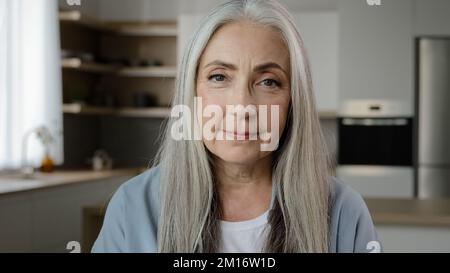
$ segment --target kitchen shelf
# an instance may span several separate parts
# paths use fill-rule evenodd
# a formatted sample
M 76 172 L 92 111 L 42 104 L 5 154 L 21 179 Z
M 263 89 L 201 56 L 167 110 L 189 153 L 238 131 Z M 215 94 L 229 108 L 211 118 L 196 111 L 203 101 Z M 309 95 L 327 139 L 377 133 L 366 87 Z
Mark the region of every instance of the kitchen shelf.
M 98 21 L 94 19 L 81 14 L 81 12 L 76 10 L 71 10 L 73 11 L 59 11 L 59 21 L 62 22 L 69 22 L 78 24 L 95 29 L 102 29 L 102 24 L 98 22 Z
M 177 70 L 175 66 L 155 66 L 151 67 L 134 67 L 132 68 L 128 67 L 120 68 L 120 69 L 116 71 L 116 74 L 120 76 L 139 77 L 165 77 L 167 78 L 176 77 L 176 74 Z
M 168 107 L 153 107 L 149 108 L 119 108 L 119 109 L 115 111 L 115 114 L 120 116 L 127 117 L 133 117 L 154 118 L 166 118 L 170 116 L 170 111 L 172 110 Z
M 61 60 L 61 64 L 62 68 L 76 70 L 84 72 L 104 74 L 113 74 L 118 76 L 129 77 L 153 77 L 172 78 L 176 77 L 176 73 L 177 71 L 175 66 L 161 66 L 139 67 L 126 67 L 115 65 L 102 64 L 91 62 L 85 62 L 78 58 L 65 58 Z
M 59 11 L 59 18 L 60 22 L 67 22 L 81 25 L 96 30 L 109 32 L 120 35 L 138 36 L 149 37 L 153 36 L 162 37 L 174 37 L 178 36 L 177 23 L 170 21 L 142 22 L 104 22 L 82 15 L 81 11 L 73 10 L 71 11 Z
M 146 36 L 169 37 L 175 37 L 178 35 L 177 24 L 170 22 L 154 22 L 144 23 L 146 22 L 141 23 L 137 22 L 138 23 L 110 23 L 106 24 L 108 29 L 113 32 L 117 34 L 123 35 L 138 36 Z
M 77 58 L 65 58 L 61 60 L 61 64 L 62 68 L 67 69 L 79 70 L 79 71 L 95 73 L 111 73 L 115 72 L 118 68 L 118 66 L 115 66 L 102 64 L 91 62 L 83 62 L 81 59 Z
M 105 107 L 89 106 L 85 106 L 81 104 L 77 103 L 72 103 L 70 104 L 63 104 L 63 113 L 67 114 L 90 115 L 111 115 L 125 117 L 131 117 L 154 118 L 164 118 L 169 117 L 170 113 L 170 107 L 159 107 L 137 108 L 129 107 L 119 108 Z

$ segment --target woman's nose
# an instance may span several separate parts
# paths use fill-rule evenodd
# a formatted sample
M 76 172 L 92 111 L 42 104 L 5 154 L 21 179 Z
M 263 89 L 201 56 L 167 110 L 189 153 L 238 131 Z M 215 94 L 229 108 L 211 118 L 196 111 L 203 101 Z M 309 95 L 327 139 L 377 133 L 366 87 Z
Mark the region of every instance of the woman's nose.
M 255 100 L 253 92 L 251 87 L 251 83 L 250 85 L 247 80 L 243 80 L 238 84 L 235 87 L 232 93 L 232 95 L 230 99 L 230 104 L 246 106 L 255 104 Z
M 251 85 L 246 81 L 239 84 L 235 86 L 235 88 L 231 94 L 232 94 L 228 104 L 234 106 L 227 110 L 228 115 L 234 115 L 238 120 L 238 124 L 241 120 L 246 121 L 253 119 L 257 116 L 257 109 L 255 97 L 251 88 Z

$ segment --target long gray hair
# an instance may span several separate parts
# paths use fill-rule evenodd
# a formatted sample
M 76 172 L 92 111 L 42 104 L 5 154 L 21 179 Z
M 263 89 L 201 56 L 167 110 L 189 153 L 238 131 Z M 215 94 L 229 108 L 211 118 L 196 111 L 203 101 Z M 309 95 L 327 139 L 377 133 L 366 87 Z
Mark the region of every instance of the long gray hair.
M 198 27 L 185 50 L 177 75 L 173 105 L 186 105 L 194 110 L 193 99 L 196 93 L 196 78 L 198 62 L 207 43 L 218 28 L 230 22 L 245 20 L 271 27 L 279 32 L 289 50 L 291 71 L 291 102 L 285 130 L 282 135 L 278 149 L 273 153 L 273 187 L 276 187 L 276 198 L 269 216 L 270 229 L 265 245 L 264 252 L 327 252 L 329 232 L 329 187 L 328 182 L 330 171 L 326 148 L 321 131 L 318 115 L 316 110 L 308 61 L 302 39 L 288 11 L 275 0 L 233 0 L 219 6 L 206 16 Z M 161 208 L 158 231 L 158 252 L 217 252 L 220 233 L 218 202 L 211 156 L 201 140 L 186 140 L 176 141 L 170 136 L 171 126 L 176 121 L 172 118 L 168 120 L 161 147 L 153 164 L 161 169 Z

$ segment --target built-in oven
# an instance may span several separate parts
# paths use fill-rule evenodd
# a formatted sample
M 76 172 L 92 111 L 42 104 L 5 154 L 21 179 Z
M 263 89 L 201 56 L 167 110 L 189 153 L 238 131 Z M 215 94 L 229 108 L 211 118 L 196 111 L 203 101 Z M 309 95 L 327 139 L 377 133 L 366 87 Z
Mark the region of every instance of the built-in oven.
M 368 100 L 355 100 L 346 102 L 339 113 L 338 124 L 338 150 L 337 159 L 338 163 L 337 176 L 339 177 L 364 196 L 369 197 L 414 197 L 414 184 L 413 151 L 413 118 L 408 106 L 402 102 L 396 101 Z

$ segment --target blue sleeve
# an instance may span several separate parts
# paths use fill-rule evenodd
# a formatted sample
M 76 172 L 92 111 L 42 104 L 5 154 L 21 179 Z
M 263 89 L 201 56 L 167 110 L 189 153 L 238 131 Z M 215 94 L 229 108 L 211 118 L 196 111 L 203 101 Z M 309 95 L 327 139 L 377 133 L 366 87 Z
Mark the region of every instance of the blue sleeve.
M 330 251 L 335 252 L 374 253 L 382 251 L 382 247 L 376 231 L 369 211 L 361 195 L 341 181 L 335 181 L 334 190 L 335 190 L 331 215 L 330 236 Z
M 358 195 L 358 199 L 356 205 L 360 207 L 357 217 L 355 231 L 354 252 L 363 253 L 377 253 L 381 252 L 381 244 L 376 231 L 369 211 L 362 197 Z
M 125 245 L 125 241 L 124 208 L 124 198 L 123 187 L 119 187 L 111 199 L 108 205 L 105 215 L 103 225 L 99 234 L 92 248 L 91 253 L 106 253 L 110 252 L 114 253 L 121 252 L 126 252 Z

